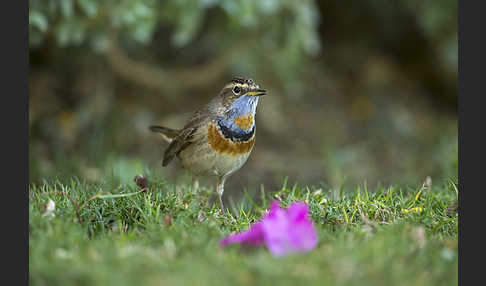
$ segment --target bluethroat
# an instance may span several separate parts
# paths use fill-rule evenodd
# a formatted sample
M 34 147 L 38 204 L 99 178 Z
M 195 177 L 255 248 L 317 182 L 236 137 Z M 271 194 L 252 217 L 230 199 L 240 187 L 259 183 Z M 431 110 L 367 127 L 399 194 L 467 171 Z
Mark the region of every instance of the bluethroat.
M 161 133 L 163 137 L 169 144 L 164 154 L 162 165 L 166 166 L 177 156 L 185 169 L 189 170 L 194 176 L 202 176 L 217 177 L 216 191 L 219 197 L 220 209 L 224 212 L 222 197 L 226 179 L 241 167 L 247 160 L 254 146 L 256 133 L 255 115 L 259 97 L 266 94 L 265 90 L 260 88 L 252 79 L 241 77 L 234 77 L 229 83 L 225 85 L 218 95 L 205 106 L 195 112 L 188 122 L 182 129 L 178 130 L 160 126 L 150 126 L 151 131 Z

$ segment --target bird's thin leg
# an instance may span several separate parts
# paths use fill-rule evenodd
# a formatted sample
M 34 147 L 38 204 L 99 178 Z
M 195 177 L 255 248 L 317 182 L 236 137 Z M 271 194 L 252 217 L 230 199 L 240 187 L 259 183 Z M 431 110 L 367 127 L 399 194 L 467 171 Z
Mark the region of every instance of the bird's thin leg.
M 197 193 L 199 190 L 199 181 L 197 176 L 193 176 L 192 179 L 192 185 L 193 191 L 194 189 Z
M 222 198 L 222 197 L 224 190 L 224 185 L 226 178 L 227 177 L 220 177 L 218 180 L 216 188 L 216 191 L 218 195 L 219 199 L 220 207 L 224 215 L 225 211 L 223 203 Z

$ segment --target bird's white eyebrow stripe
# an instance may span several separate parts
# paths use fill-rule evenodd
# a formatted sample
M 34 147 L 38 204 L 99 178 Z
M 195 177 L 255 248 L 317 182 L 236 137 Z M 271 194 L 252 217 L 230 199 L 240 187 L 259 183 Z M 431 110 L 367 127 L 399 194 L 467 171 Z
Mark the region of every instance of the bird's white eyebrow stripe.
M 250 86 L 246 83 L 242 84 L 238 83 L 233 83 L 233 82 L 228 84 L 222 89 L 231 89 L 235 86 L 239 86 L 244 90 L 248 90 Z
M 228 83 L 230 84 L 225 85 L 223 89 L 226 89 L 231 88 L 235 85 L 232 83 Z

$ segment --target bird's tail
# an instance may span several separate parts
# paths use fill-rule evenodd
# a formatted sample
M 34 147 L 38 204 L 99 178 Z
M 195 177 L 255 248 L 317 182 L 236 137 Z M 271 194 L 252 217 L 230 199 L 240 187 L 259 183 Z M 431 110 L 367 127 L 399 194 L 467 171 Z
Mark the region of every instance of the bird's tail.
M 156 132 L 161 134 L 164 139 L 165 140 L 169 143 L 171 143 L 174 138 L 178 135 L 179 131 L 180 130 L 177 130 L 165 127 L 153 125 L 148 128 L 153 132 Z

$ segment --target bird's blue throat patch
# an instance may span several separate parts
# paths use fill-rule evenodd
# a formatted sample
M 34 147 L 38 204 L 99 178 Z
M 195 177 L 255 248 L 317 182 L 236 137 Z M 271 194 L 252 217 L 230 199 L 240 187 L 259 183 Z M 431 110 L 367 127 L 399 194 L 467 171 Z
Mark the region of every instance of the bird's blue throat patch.
M 252 138 L 255 131 L 255 121 L 254 119 L 258 102 L 258 97 L 246 95 L 235 100 L 228 111 L 225 116 L 219 117 L 216 120 L 219 127 L 224 136 L 234 141 L 246 141 Z

